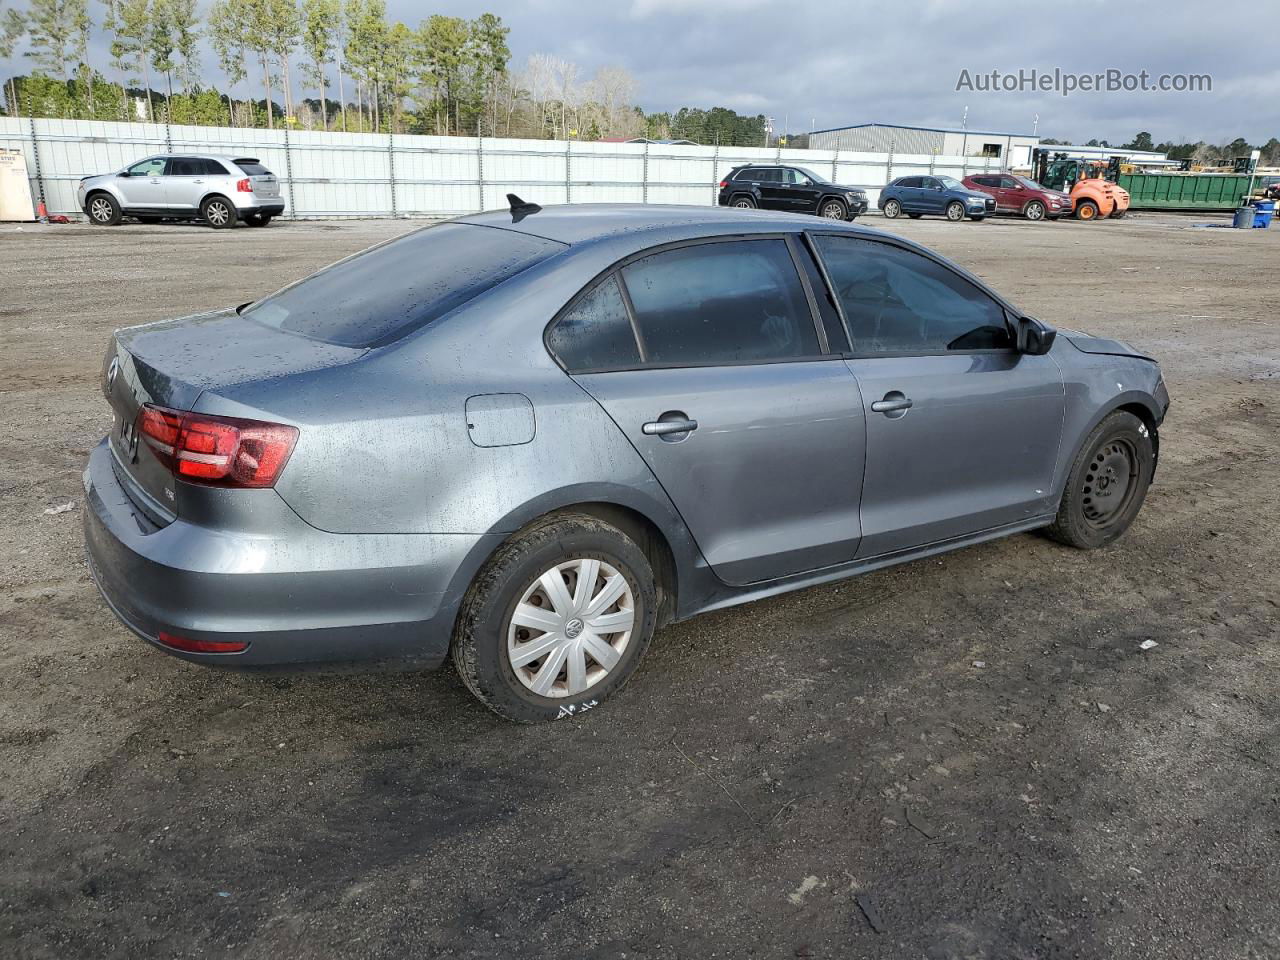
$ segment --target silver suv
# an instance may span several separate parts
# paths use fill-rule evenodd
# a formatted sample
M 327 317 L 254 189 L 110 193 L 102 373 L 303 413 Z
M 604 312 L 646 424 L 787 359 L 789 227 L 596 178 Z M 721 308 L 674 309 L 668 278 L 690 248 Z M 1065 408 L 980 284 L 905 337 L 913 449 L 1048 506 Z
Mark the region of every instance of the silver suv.
M 127 215 L 149 223 L 163 219 L 202 219 L 215 228 L 229 228 L 240 219 L 252 226 L 265 226 L 284 210 L 277 178 L 255 158 L 210 154 L 154 155 L 111 174 L 86 177 L 78 183 L 77 202 L 93 224 L 115 226 Z

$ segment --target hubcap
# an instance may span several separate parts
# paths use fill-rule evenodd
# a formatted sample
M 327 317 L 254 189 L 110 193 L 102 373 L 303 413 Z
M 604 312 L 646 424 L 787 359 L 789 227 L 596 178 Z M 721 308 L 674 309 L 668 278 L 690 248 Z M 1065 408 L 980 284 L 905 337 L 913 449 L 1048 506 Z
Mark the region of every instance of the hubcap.
M 1136 488 L 1137 459 L 1131 446 L 1125 440 L 1113 440 L 1105 443 L 1096 451 L 1086 473 L 1082 491 L 1082 506 L 1086 521 L 1095 527 L 1104 527 L 1127 507 Z
M 93 219 L 105 222 L 111 218 L 112 211 L 110 203 L 102 198 L 97 198 L 91 206 Z
M 587 558 L 568 561 L 546 571 L 527 587 L 516 606 L 508 626 L 507 647 L 509 662 L 519 682 L 534 693 L 547 698 L 575 697 L 604 680 L 621 659 L 631 639 L 635 616 L 634 596 L 625 576 L 605 561 Z
M 1027 216 L 1029 219 L 1036 220 L 1040 219 L 1043 215 L 1043 209 L 1038 203 L 1033 203 L 1028 207 Z
M 227 222 L 229 214 L 225 206 L 219 203 L 211 203 L 207 209 L 207 216 L 211 223 L 220 224 Z
M 890 218 L 894 218 L 898 215 L 900 208 L 899 204 L 895 201 L 889 201 L 885 207 L 885 212 Z
M 963 217 L 964 213 L 963 207 L 958 204 L 953 204 L 947 208 L 947 215 L 949 220 L 957 221 Z

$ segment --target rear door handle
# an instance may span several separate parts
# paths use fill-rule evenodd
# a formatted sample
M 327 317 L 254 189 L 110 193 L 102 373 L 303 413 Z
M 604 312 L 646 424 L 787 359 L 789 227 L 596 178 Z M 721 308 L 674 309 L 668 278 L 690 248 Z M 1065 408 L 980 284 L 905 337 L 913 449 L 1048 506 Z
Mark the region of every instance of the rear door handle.
M 686 434 L 698 428 L 698 422 L 681 415 L 665 415 L 658 420 L 642 424 L 642 431 L 645 435 L 662 437 L 678 434 Z

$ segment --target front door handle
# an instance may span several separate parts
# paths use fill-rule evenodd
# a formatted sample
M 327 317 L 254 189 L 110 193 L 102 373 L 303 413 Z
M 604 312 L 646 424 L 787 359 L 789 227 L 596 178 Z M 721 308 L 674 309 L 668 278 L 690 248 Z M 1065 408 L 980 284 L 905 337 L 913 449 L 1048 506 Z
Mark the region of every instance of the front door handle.
M 641 428 L 644 435 L 674 438 L 678 435 L 686 435 L 699 427 L 697 421 L 687 417 L 682 413 L 665 413 L 658 420 L 644 423 Z
M 902 393 L 898 391 L 889 391 L 882 400 L 876 401 L 871 404 L 871 411 L 884 414 L 892 418 L 903 416 L 913 405 L 913 401 Z
M 191 182 L 194 184 L 203 184 L 204 181 L 201 179 L 196 179 Z

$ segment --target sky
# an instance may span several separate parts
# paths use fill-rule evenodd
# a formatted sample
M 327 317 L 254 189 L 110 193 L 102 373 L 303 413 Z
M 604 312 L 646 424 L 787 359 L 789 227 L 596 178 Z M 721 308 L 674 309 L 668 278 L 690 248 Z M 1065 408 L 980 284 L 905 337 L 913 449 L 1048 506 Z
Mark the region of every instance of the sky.
M 578 63 L 586 74 L 601 65 L 623 65 L 637 78 L 637 101 L 648 111 L 717 106 L 774 116 L 794 133 L 866 122 L 959 127 L 968 106 L 968 129 L 1030 134 L 1039 114 L 1039 135 L 1080 142 L 1095 138 L 1124 143 L 1144 129 L 1157 140 L 1226 142 L 1240 135 L 1257 144 L 1280 134 L 1280 65 L 1262 27 L 1277 24 L 1266 3 L 1218 0 L 1214 2 L 1085 0 L 1048 4 L 915 0 L 890 3 L 790 0 L 621 0 L 589 3 L 572 0 L 428 0 L 388 0 L 389 16 L 413 25 L 431 12 L 473 17 L 488 10 L 509 24 L 513 66 L 520 66 L 531 52 L 550 53 Z M 1051 92 L 956 91 L 959 75 L 1056 69 L 1081 74 L 1113 69 L 1126 73 L 1210 74 L 1211 92 L 1076 92 L 1067 97 Z
M 898 0 L 892 3 L 853 0 L 665 0 L 388 0 L 388 17 L 414 26 L 433 12 L 473 18 L 486 11 L 499 15 L 511 29 L 512 68 L 518 70 L 532 53 L 548 53 L 578 63 L 584 77 L 602 65 L 623 66 L 636 78 L 636 100 L 647 112 L 716 106 L 775 117 L 775 130 L 795 133 L 867 122 L 968 128 L 977 131 L 1032 133 L 1078 143 L 1097 138 L 1120 144 L 1147 130 L 1156 141 L 1224 143 L 1240 135 L 1256 145 L 1280 134 L 1280 62 L 1274 57 L 1276 20 L 1266 2 L 1216 1 L 1079 0 L 1038 5 L 957 0 Z M 977 75 L 1034 70 L 1090 74 L 1111 69 L 1130 74 L 1209 74 L 1213 88 L 1206 92 L 1004 92 L 956 89 L 964 70 L 977 86 Z M 99 32 L 91 56 L 100 69 L 107 64 Z M 90 14 L 99 21 L 102 5 L 94 2 Z M 213 69 L 214 57 L 205 50 L 205 69 Z

